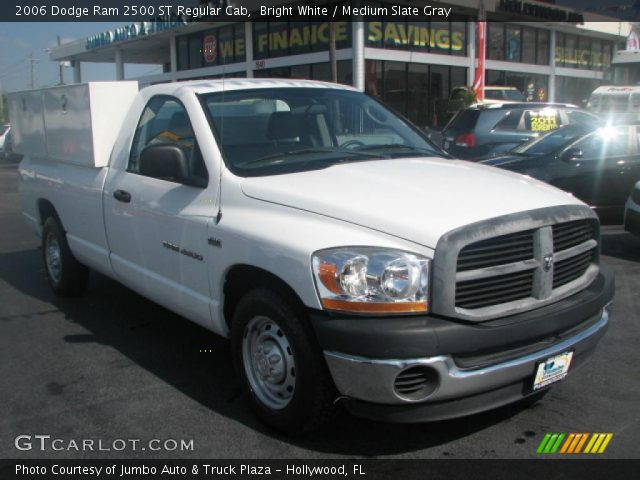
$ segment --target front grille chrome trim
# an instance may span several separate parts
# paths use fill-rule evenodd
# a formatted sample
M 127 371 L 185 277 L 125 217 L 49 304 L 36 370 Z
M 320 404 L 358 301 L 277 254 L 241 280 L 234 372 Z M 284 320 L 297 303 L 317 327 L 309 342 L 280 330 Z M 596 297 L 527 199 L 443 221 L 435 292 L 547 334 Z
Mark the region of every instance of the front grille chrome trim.
M 565 298 L 587 287 L 598 275 L 599 247 L 599 225 L 596 214 L 587 206 L 569 205 L 541 209 L 498 217 L 459 228 L 443 235 L 436 246 L 433 265 L 433 283 L 432 306 L 434 314 L 478 322 L 506 316 L 541 307 Z M 459 271 L 458 255 L 466 246 L 471 246 L 467 251 L 474 251 L 473 245 L 498 237 L 513 235 L 516 239 L 519 232 L 533 232 L 532 258 L 509 263 Z M 458 284 L 475 280 L 487 279 L 487 287 L 478 285 L 478 298 L 482 299 L 486 292 L 497 290 L 499 286 L 492 286 L 490 278 L 505 275 L 512 275 L 529 271 L 534 272 L 530 291 L 506 292 L 503 303 L 497 303 L 501 296 L 495 295 L 496 301 L 492 304 L 491 295 L 486 294 L 488 301 L 476 300 L 472 286 Z M 576 278 L 572 278 L 574 266 L 568 266 L 567 273 L 563 273 L 558 286 L 554 288 L 554 264 L 586 253 L 592 252 L 589 260 L 576 260 L 577 264 L 583 261 L 585 270 Z M 574 231 L 589 231 L 593 232 L 590 238 L 567 248 L 567 235 L 572 236 Z M 554 234 L 557 230 L 562 237 L 563 250 L 554 251 Z M 587 220 L 586 227 L 572 226 L 570 222 Z M 456 307 L 456 291 L 460 287 L 461 300 Z

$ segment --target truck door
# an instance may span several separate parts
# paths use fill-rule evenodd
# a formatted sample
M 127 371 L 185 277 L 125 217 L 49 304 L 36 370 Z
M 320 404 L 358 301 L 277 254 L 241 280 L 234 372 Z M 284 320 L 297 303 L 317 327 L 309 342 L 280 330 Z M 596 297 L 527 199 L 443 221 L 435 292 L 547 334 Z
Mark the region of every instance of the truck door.
M 210 324 L 208 271 L 207 266 L 207 225 L 211 220 L 214 196 L 208 188 L 208 173 L 186 110 L 180 101 L 171 96 L 156 96 L 149 101 L 142 114 L 136 129 L 128 159 L 117 159 L 107 178 L 104 191 L 105 223 L 112 267 L 121 282 L 157 302 L 201 324 Z M 176 146 L 184 152 L 188 163 L 188 178 L 177 180 L 159 169 L 156 173 L 142 172 L 140 168 L 140 158 L 145 149 L 158 145 Z

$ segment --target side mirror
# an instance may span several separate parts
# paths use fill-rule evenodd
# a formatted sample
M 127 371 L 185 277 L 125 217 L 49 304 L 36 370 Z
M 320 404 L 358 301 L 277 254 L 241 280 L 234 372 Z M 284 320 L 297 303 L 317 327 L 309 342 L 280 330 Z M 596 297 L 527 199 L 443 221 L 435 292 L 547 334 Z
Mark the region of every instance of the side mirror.
M 564 152 L 563 152 L 562 156 L 562 160 L 567 161 L 579 160 L 579 159 L 583 158 L 583 153 L 581 149 L 576 147 L 572 147 L 574 148 L 570 148 Z
M 139 160 L 139 168 L 140 174 L 154 178 L 167 179 L 184 183 L 189 177 L 189 169 L 187 157 L 182 149 L 175 145 L 171 144 L 160 144 L 146 147 L 141 153 Z

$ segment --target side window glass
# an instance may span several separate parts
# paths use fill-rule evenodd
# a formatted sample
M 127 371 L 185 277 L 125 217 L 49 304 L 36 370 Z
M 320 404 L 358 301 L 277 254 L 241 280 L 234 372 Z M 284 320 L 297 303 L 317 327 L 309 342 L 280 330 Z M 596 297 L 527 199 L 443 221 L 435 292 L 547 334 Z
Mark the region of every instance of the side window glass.
M 494 129 L 503 131 L 505 130 L 509 130 L 513 131 L 517 130 L 520 123 L 521 115 L 521 111 L 511 110 L 512 111 L 507 111 L 506 115 L 495 125 Z
M 572 144 L 572 148 L 576 148 L 580 149 L 585 160 L 598 158 L 600 154 L 603 150 L 603 145 L 602 138 L 595 134 L 586 137 L 573 145 Z
M 595 117 L 585 112 L 577 110 L 565 110 L 570 124 L 575 125 L 575 124 L 582 125 L 597 126 L 599 122 L 598 118 Z
M 143 112 L 135 132 L 128 165 L 127 171 L 134 173 L 139 173 L 139 159 L 144 149 L 150 146 L 168 144 L 177 146 L 184 152 L 188 162 L 190 184 L 201 186 L 206 186 L 208 179 L 208 174 L 186 111 L 181 103 L 170 97 L 155 97 L 149 101 Z
M 554 109 L 543 109 L 541 110 L 529 110 L 524 112 L 524 130 L 534 132 L 545 132 L 557 129 L 562 124 L 560 116 L 560 112 Z
M 612 136 L 604 138 L 604 145 L 605 155 L 612 157 L 625 156 L 630 154 L 629 143 L 629 139 L 628 132 L 626 129 L 622 131 L 620 130 L 615 130 L 615 132 Z
M 627 131 L 615 130 L 611 132 L 606 131 L 594 133 L 573 145 L 573 146 L 582 150 L 584 160 L 598 160 L 610 157 L 615 157 L 624 156 L 629 154 L 629 139 Z

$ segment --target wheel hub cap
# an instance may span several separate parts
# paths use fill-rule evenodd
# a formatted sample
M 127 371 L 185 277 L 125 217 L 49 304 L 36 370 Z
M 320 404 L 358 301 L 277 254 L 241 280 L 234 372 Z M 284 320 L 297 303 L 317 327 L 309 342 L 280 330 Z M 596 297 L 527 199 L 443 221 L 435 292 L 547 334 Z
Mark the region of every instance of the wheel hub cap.
M 279 326 L 267 317 L 258 316 L 253 318 L 246 327 L 242 346 L 245 371 L 250 384 L 257 397 L 268 407 L 274 409 L 284 408 L 290 401 L 295 387 L 295 364 L 292 350 L 288 340 Z
M 62 262 L 60 246 L 56 238 L 51 233 L 47 237 L 45 245 L 45 256 L 47 269 L 50 276 L 55 283 L 59 283 L 62 272 Z

